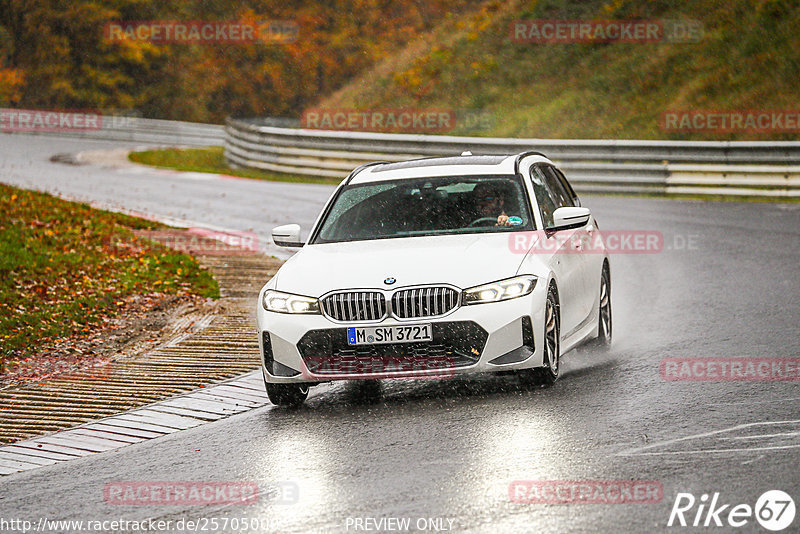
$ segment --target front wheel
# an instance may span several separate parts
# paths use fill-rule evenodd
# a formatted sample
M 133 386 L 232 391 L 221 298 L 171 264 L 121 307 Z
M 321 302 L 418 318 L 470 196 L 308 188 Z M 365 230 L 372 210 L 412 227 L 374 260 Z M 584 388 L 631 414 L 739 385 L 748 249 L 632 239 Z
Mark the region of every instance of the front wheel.
M 605 350 L 609 349 L 612 341 L 612 330 L 613 328 L 611 302 L 611 286 L 610 273 L 607 264 L 604 264 L 601 279 L 599 301 L 598 337 L 594 340 L 594 344 L 599 348 Z
M 278 384 L 265 382 L 267 395 L 271 403 L 278 406 L 296 407 L 302 405 L 308 396 L 309 390 L 308 384 Z
M 555 286 L 551 285 L 548 292 L 545 309 L 544 366 L 523 371 L 523 380 L 528 384 L 550 386 L 558 379 L 560 366 L 560 318 L 558 297 Z

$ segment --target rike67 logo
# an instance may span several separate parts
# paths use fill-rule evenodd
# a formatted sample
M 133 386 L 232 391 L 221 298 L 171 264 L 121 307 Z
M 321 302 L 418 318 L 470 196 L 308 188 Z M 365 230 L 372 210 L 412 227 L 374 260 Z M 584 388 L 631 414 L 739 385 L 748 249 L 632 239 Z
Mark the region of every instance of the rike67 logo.
M 757 499 L 754 508 L 745 503 L 735 505 L 721 502 L 720 493 L 716 492 L 711 496 L 704 494 L 697 500 L 692 493 L 678 493 L 672 507 L 667 526 L 716 527 L 738 528 L 750 525 L 751 530 L 753 518 L 762 527 L 770 531 L 781 531 L 787 528 L 792 524 L 795 517 L 795 504 L 791 496 L 780 490 L 768 490 Z

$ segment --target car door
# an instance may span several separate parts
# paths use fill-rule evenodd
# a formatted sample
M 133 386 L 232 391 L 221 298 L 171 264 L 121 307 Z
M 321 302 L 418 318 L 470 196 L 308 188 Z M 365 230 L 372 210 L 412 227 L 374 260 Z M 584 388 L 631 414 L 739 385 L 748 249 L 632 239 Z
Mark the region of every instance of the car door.
M 586 225 L 576 230 L 581 246 L 579 255 L 581 259 L 580 266 L 585 289 L 580 300 L 580 305 L 584 316 L 580 326 L 584 324 L 595 310 L 595 306 L 599 293 L 601 268 L 604 256 L 601 251 L 592 246 L 596 237 L 597 230 L 593 216 Z M 582 206 L 579 199 L 564 175 L 560 170 L 554 167 L 548 167 L 563 189 L 574 206 Z
M 544 230 L 542 237 L 543 242 L 538 245 L 535 254 L 544 254 L 548 263 L 555 274 L 559 295 L 561 314 L 561 330 L 563 339 L 567 337 L 578 328 L 585 317 L 583 301 L 585 288 L 582 260 L 579 247 L 580 243 L 573 238 L 576 230 L 547 231 L 553 224 L 553 213 L 557 208 L 571 205 L 569 200 L 553 175 L 547 171 L 547 164 L 534 164 L 530 169 L 530 176 L 543 224 Z

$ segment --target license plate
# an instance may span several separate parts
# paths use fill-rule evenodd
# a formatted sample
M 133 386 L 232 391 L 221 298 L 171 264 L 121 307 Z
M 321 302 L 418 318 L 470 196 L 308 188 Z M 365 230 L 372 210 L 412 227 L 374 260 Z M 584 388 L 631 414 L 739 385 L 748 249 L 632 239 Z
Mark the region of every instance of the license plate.
M 380 327 L 351 327 L 347 328 L 348 345 L 365 345 L 395 343 L 405 343 L 433 341 L 431 324 L 419 324 L 417 325 L 407 325 Z

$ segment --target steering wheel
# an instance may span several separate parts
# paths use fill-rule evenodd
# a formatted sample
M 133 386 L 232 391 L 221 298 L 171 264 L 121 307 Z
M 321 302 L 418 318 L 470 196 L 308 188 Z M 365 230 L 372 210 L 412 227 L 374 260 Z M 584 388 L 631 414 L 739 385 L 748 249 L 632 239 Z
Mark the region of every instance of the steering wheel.
M 471 222 L 468 227 L 478 226 L 482 226 L 497 225 L 497 217 L 481 217 Z

